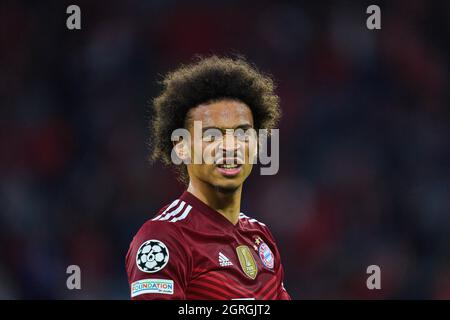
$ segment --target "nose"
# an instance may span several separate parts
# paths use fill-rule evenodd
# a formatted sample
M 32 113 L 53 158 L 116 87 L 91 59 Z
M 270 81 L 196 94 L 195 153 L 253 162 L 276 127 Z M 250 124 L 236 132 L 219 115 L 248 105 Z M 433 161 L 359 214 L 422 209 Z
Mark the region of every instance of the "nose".
M 235 156 L 237 152 L 241 149 L 241 145 L 238 140 L 238 138 L 231 132 L 227 131 L 224 138 L 221 143 L 220 146 L 220 150 L 224 153 L 226 157 L 231 157 Z

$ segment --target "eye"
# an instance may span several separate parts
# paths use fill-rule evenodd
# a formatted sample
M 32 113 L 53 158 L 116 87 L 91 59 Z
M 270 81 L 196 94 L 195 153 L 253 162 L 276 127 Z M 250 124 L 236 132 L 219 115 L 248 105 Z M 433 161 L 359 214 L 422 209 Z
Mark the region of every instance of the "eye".
M 203 135 L 203 139 L 201 139 L 205 142 L 214 142 L 215 140 L 215 136 L 211 135 Z
M 243 141 L 249 141 L 249 140 L 251 136 L 251 132 L 247 131 L 238 130 L 236 133 L 236 136 L 238 140 Z
M 210 134 L 206 133 L 205 135 L 204 133 L 202 140 L 205 142 L 211 142 L 220 141 L 221 137 L 221 135 L 214 134 Z

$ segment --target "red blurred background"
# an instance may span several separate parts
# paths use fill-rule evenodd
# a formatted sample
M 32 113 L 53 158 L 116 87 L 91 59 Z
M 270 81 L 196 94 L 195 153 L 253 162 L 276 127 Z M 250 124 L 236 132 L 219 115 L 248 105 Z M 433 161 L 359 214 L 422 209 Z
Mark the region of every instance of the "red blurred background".
M 124 260 L 129 243 L 140 225 L 182 192 L 183 186 L 177 183 L 172 172 L 158 165 L 152 167 L 146 162 L 150 99 L 158 93 L 160 76 L 181 64 L 190 62 L 196 54 L 242 55 L 275 78 L 282 104 L 280 172 L 274 176 L 253 175 L 245 187 L 242 211 L 268 224 L 278 241 L 285 267 L 285 286 L 294 299 L 365 298 L 450 299 L 449 196 L 449 1 L 402 1 L 376 2 L 381 6 L 382 30 L 366 29 L 366 9 L 370 2 L 360 1 L 277 2 L 273 1 L 136 1 L 118 2 L 86 1 L 66 2 L 4 1 L 0 2 L 0 246 L 0 299 L 39 298 L 80 299 L 129 299 Z M 82 269 L 82 291 L 66 290 L 66 268 L 73 263 Z M 82 30 L 70 31 L 66 28 L 66 6 L 74 3 L 81 7 Z M 366 266 L 378 264 L 382 272 L 382 291 L 366 289 Z

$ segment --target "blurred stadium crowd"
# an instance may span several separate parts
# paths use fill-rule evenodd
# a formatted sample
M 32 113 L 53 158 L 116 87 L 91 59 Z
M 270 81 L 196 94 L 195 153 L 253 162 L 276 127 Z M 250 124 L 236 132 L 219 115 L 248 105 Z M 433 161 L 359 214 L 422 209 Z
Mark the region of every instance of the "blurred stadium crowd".
M 182 63 L 187 63 L 197 54 L 242 54 L 276 80 L 284 114 L 280 126 L 281 152 L 279 173 L 274 176 L 259 176 L 256 169 L 244 189 L 242 211 L 268 224 L 279 243 L 285 268 L 285 286 L 294 299 L 327 298 L 450 298 L 449 129 L 449 89 L 450 3 L 446 1 L 381 1 L 382 30 L 371 31 L 366 28 L 366 6 L 373 3 L 353 1 L 284 3 L 272 1 L 133 1 L 122 2 L 80 1 L 70 2 L 1 1 L 0 6 L 0 298 L 126 299 L 130 296 L 123 262 L 130 241 L 141 224 L 184 190 L 169 169 L 147 163 L 149 102 L 158 92 L 161 75 Z M 67 5 L 76 3 L 82 10 L 82 30 L 70 32 L 65 26 Z M 66 287 L 66 267 L 73 264 L 82 267 L 82 290 L 69 291 Z M 368 291 L 366 268 L 373 263 L 381 267 L 382 290 Z

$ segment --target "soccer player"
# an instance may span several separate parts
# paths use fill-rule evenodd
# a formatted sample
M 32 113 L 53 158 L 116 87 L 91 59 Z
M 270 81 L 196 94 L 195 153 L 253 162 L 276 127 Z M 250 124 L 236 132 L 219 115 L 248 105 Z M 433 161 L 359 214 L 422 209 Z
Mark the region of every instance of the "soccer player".
M 280 113 L 278 96 L 274 94 L 274 86 L 271 79 L 258 71 L 241 58 L 230 59 L 212 56 L 181 67 L 165 76 L 163 91 L 154 101 L 151 128 L 152 159 L 171 165 L 175 156 L 184 162 L 176 167 L 182 180 L 186 182 L 187 189 L 180 197 L 164 207 L 143 225 L 132 240 L 126 258 L 126 266 L 132 299 L 291 299 L 283 285 L 283 269 L 279 252 L 272 234 L 265 224 L 240 212 L 243 184 L 254 166 L 250 160 L 251 139 L 255 139 L 249 129 L 273 129 L 277 123 Z M 203 155 L 207 147 L 212 147 L 214 163 L 194 163 L 192 155 Z M 173 132 L 180 128 L 186 129 L 194 139 L 183 139 L 173 142 L 171 138 Z M 200 136 L 194 132 L 196 122 L 201 124 Z M 222 137 L 207 132 L 220 132 Z M 196 142 L 202 149 L 195 148 Z

